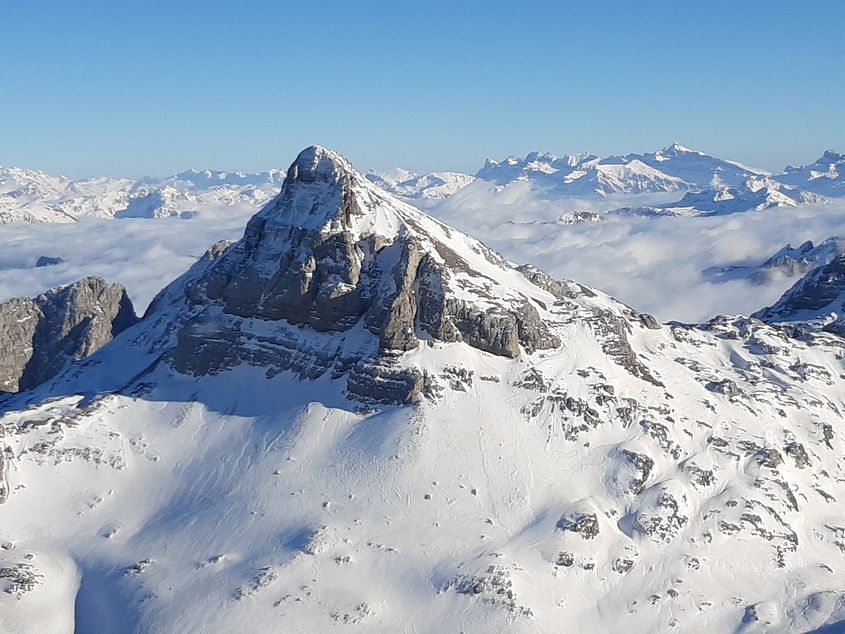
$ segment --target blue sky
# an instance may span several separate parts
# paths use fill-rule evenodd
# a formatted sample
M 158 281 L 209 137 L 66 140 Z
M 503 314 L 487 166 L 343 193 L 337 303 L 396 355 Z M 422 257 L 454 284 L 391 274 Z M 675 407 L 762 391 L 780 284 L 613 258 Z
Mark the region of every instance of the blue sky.
M 617 153 L 653 151 L 676 140 L 687 146 L 768 169 L 813 161 L 826 147 L 845 151 L 845 2 L 825 0 L 809 4 L 776 0 L 761 1 L 477 2 L 473 0 L 410 2 L 208 2 L 0 0 L 0 163 L 63 173 L 73 177 L 165 175 L 188 167 L 255 170 L 287 166 L 300 148 L 317 142 L 347 154 L 359 168 L 476 171 L 486 158 L 531 151 Z

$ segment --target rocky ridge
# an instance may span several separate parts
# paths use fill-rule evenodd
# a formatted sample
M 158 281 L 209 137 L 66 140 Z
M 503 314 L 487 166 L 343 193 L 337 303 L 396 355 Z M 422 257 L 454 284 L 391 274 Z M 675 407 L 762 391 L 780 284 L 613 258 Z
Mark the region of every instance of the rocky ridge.
M 840 254 L 828 262 L 813 269 L 792 286 L 776 303 L 757 312 L 754 316 L 770 323 L 786 323 L 819 329 L 845 336 L 845 254 Z

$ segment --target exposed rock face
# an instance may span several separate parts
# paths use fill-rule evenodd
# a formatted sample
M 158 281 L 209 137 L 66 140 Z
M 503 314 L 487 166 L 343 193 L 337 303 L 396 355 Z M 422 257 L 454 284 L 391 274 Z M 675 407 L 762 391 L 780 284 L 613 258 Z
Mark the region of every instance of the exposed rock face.
M 663 383 L 653 375 L 649 368 L 640 362 L 630 345 L 627 335 L 631 329 L 629 321 L 611 311 L 600 311 L 589 321 L 602 345 L 603 352 L 634 375 L 657 386 L 662 387 Z M 655 330 L 656 322 L 652 316 L 637 313 L 638 318 L 643 327 Z
M 29 389 L 53 377 L 70 362 L 89 356 L 108 342 L 116 335 L 137 322 L 133 307 L 124 287 L 119 284 L 109 284 L 98 277 L 88 277 L 71 285 L 49 291 L 35 298 L 16 298 L 0 303 L 0 337 L 3 343 L 0 347 L 0 391 L 15 392 Z
M 481 350 L 509 358 L 562 345 L 558 337 L 551 333 L 535 306 L 542 308 L 555 300 L 554 283 L 529 281 L 512 265 L 476 241 L 452 230 L 371 185 L 340 155 L 315 146 L 304 150 L 291 166 L 280 195 L 249 221 L 243 240 L 207 256 L 174 287 L 163 291 L 163 297 L 187 299 L 190 317 L 179 332 L 170 360 L 177 370 L 197 375 L 214 373 L 244 362 L 304 376 L 317 376 L 331 369 L 335 375 L 347 374 L 350 395 L 365 401 L 407 402 L 418 397 L 422 388 L 419 372 L 390 367 L 390 356 L 417 348 L 422 338 L 446 343 L 462 341 Z M 336 338 L 314 345 L 320 334 L 354 331 L 355 344 Z M 156 299 L 147 313 L 154 314 L 171 300 Z M 501 276 L 519 280 L 517 289 L 501 284 Z M 288 325 L 307 327 L 313 334 L 308 338 Z
M 1 452 L 0 450 L 0 504 L 5 503 L 9 494 L 6 477 L 6 469 L 5 446 Z
M 753 316 L 770 323 L 822 321 L 821 325 L 824 330 L 838 334 L 845 334 L 845 269 L 845 253 L 829 262 L 810 271 L 794 285 L 773 305 L 757 312 Z
M 674 539 L 689 521 L 688 512 L 688 497 L 684 491 L 682 485 L 676 480 L 654 486 L 642 493 L 642 497 L 637 502 L 637 508 L 634 514 L 634 528 L 656 542 L 669 542 Z
M 382 349 L 406 351 L 416 346 L 415 325 L 419 305 L 425 304 L 419 324 L 426 333 L 444 341 L 456 341 L 459 335 L 472 346 L 515 358 L 521 343 L 528 351 L 560 345 L 544 328 L 535 310 L 525 303 L 501 306 L 493 314 L 473 307 L 470 302 L 452 297 L 443 282 L 456 273 L 473 274 L 462 257 L 427 233 L 419 223 L 388 208 L 392 201 L 369 186 L 341 156 L 314 146 L 303 151 L 291 167 L 280 196 L 250 221 L 243 240 L 197 284 L 208 299 L 218 301 L 226 313 L 309 326 L 318 331 L 344 331 L 353 327 L 363 316 L 365 328 L 379 336 Z M 417 280 L 423 288 L 415 292 Z
M 740 393 L 739 389 L 734 381 L 727 379 L 719 381 L 713 381 L 706 384 L 705 388 L 712 392 L 723 394 L 732 397 L 739 395 Z

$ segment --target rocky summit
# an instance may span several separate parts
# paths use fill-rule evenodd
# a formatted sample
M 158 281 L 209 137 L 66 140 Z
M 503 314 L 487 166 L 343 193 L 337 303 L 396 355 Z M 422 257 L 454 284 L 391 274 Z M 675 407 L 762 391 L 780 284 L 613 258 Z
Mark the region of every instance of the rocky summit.
M 468 236 L 456 232 L 375 187 L 353 169 L 344 157 L 320 147 L 304 149 L 290 168 L 279 196 L 249 222 L 242 240 L 225 248 L 218 244 L 195 268 L 154 300 L 147 316 L 152 319 L 174 300 L 185 304 L 177 344 L 168 355 L 175 370 L 203 376 L 247 362 L 277 372 L 290 370 L 302 377 L 317 377 L 328 371 L 347 378 L 350 395 L 365 401 L 404 403 L 416 400 L 427 385 L 426 375 L 417 368 L 397 368 L 398 354 L 418 348 L 422 342 L 465 342 L 475 348 L 510 358 L 518 357 L 521 347 L 528 352 L 558 347 L 561 343 L 539 315 L 549 315 L 556 297 L 529 282 L 513 265 Z M 304 328 L 319 334 L 315 341 L 301 335 Z M 268 323 L 282 323 L 270 333 Z M 209 329 L 217 329 L 217 336 L 209 338 Z M 349 333 L 341 338 L 330 333 Z
M 507 261 L 480 243 L 382 191 L 335 152 L 311 146 L 292 163 L 279 194 L 250 221 L 240 241 L 214 245 L 190 270 L 159 293 L 140 322 L 47 382 L 3 402 L 4 505 L 0 519 L 0 629 L 11 631 L 430 631 L 521 632 L 656 630 L 761 632 L 832 631 L 845 620 L 845 523 L 842 519 L 845 394 L 844 340 L 837 332 L 782 323 L 778 317 L 719 316 L 702 325 L 662 324 L 594 289 Z M 831 297 L 837 277 L 809 274 L 807 297 Z

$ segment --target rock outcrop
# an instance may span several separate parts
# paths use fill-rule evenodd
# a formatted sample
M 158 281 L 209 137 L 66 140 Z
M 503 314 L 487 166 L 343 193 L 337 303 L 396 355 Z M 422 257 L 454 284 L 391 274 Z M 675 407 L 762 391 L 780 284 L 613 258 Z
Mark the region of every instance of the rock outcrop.
M 124 287 L 119 284 L 110 284 L 97 277 L 88 277 L 70 285 L 49 291 L 35 298 L 14 298 L 0 304 L 0 391 L 15 392 L 29 389 L 53 377 L 69 363 L 88 356 L 110 341 L 116 335 L 137 322 L 133 307 Z
M 805 323 L 812 322 L 823 330 L 837 334 L 845 334 L 845 253 L 827 263 L 811 270 L 797 282 L 773 305 L 755 313 L 754 316 L 768 323 Z

